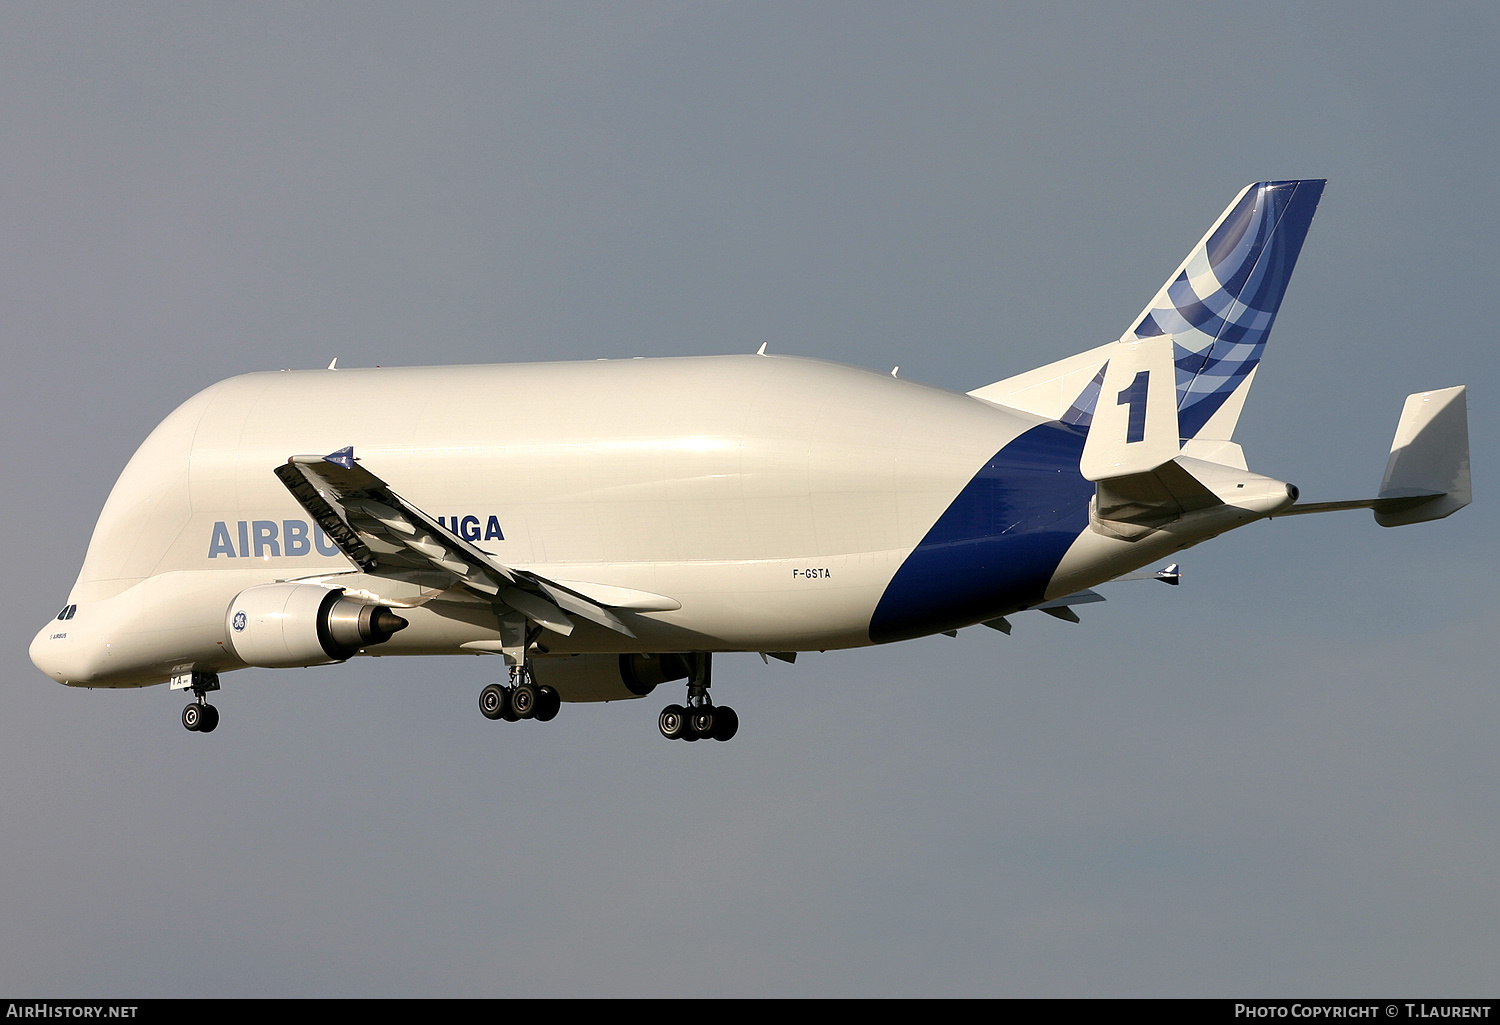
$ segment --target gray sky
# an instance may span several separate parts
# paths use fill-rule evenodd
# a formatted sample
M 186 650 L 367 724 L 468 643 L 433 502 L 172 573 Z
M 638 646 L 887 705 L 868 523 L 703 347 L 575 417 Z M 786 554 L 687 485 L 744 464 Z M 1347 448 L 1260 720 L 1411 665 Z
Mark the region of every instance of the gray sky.
M 0 991 L 77 995 L 1467 995 L 1492 991 L 1500 948 L 1495 545 L 1496 39 L 1495 4 L 1011 5 L 823 4 L 6 5 L 0 12 L 0 296 L 10 560 L 0 732 Z M 1331 179 L 1238 432 L 1254 469 L 1295 481 L 1310 500 L 1373 494 L 1406 392 L 1469 384 L 1476 504 L 1440 524 L 1382 531 L 1363 513 L 1262 523 L 1184 554 L 1185 585 L 1115 584 L 1077 627 L 1028 613 L 1009 638 L 987 630 L 765 666 L 754 655 L 721 658 L 714 692 L 743 719 L 732 744 L 669 744 L 654 727 L 673 686 L 641 702 L 566 707 L 551 725 L 487 723 L 475 702 L 497 659 L 374 660 L 318 670 L 248 671 L 227 676 L 213 738 L 182 731 L 179 694 L 66 690 L 28 663 L 29 638 L 63 602 L 108 489 L 138 443 L 178 403 L 218 378 L 278 367 L 490 362 L 770 350 L 830 358 L 964 391 L 1116 337 L 1241 186 L 1285 176 Z M 504 422 L 504 395 L 473 397 L 476 423 Z

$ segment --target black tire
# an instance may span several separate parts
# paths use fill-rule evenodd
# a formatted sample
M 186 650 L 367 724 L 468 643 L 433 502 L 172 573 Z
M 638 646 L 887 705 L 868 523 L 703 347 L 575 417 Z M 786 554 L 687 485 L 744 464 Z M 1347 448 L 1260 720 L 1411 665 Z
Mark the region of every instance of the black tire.
M 219 723 L 219 712 L 215 706 L 204 704 L 200 714 L 200 723 L 197 730 L 202 733 L 210 733 L 214 731 Z
M 499 720 L 505 718 L 510 704 L 507 689 L 499 684 L 491 684 L 482 689 L 479 699 L 480 712 L 489 720 Z
M 515 687 L 510 693 L 510 704 L 513 714 L 519 719 L 531 718 L 536 714 L 538 702 L 538 695 L 536 686 L 530 683 L 524 683 Z
M 188 731 L 199 732 L 202 720 L 202 706 L 196 703 L 185 706 L 181 715 L 182 724 Z
M 663 709 L 659 716 L 659 729 L 663 736 L 670 740 L 683 739 L 687 728 L 687 716 L 686 711 L 682 706 L 673 704 Z
M 558 692 L 553 688 L 544 685 L 537 688 L 538 694 L 537 708 L 535 714 L 536 720 L 545 722 L 551 720 L 560 712 L 561 698 Z
M 690 733 L 697 737 L 705 737 L 712 736 L 714 730 L 717 710 L 711 706 L 704 706 L 690 710 L 689 718 Z
M 739 724 L 738 716 L 733 709 L 727 706 L 717 706 L 712 736 L 716 741 L 728 741 L 736 735 Z

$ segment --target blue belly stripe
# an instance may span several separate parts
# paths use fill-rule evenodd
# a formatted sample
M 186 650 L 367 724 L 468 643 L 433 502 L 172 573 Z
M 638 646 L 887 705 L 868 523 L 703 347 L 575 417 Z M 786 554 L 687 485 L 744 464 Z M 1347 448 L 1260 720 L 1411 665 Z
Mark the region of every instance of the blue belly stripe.
M 870 637 L 876 643 L 908 639 L 989 619 L 1038 602 L 1064 554 L 1088 524 L 1088 504 L 1095 486 L 1081 477 L 1078 466 L 1087 430 L 1055 422 L 1034 427 L 1007 445 L 969 482 L 894 575 L 871 618 Z

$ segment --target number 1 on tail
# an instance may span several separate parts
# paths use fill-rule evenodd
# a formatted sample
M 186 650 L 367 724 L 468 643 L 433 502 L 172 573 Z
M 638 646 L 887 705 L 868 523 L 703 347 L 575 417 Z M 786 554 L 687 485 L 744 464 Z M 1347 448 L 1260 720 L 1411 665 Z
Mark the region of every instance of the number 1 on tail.
M 1131 384 L 1117 394 L 1117 405 L 1129 405 L 1126 444 L 1144 441 L 1148 385 L 1150 371 L 1139 371 Z

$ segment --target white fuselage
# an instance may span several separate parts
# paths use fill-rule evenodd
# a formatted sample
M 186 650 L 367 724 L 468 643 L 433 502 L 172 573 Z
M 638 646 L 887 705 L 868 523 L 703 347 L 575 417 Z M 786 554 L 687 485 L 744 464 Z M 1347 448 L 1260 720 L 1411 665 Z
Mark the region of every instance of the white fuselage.
M 635 639 L 584 623 L 567 638 L 548 634 L 538 646 L 544 652 L 811 650 L 870 644 L 872 614 L 903 563 L 987 461 L 1045 418 L 882 374 L 803 358 L 739 356 L 516 365 L 252 373 L 216 384 L 184 403 L 151 434 L 126 467 L 104 507 L 69 602 L 77 612 L 42 629 L 32 647 L 33 660 L 58 681 L 88 686 L 138 686 L 161 682 L 184 667 L 221 672 L 243 666 L 226 643 L 224 612 L 239 591 L 271 581 L 315 578 L 400 605 L 411 626 L 380 647 L 379 655 L 493 651 L 498 627 L 493 609 L 467 594 L 407 588 L 356 573 L 271 472 L 292 455 L 349 447 L 403 497 L 508 566 L 540 572 L 554 580 L 641 592 L 650 611 L 625 611 Z M 1183 537 L 1129 545 L 1086 532 L 1046 589 L 1048 598 L 1105 579 L 1184 545 Z

